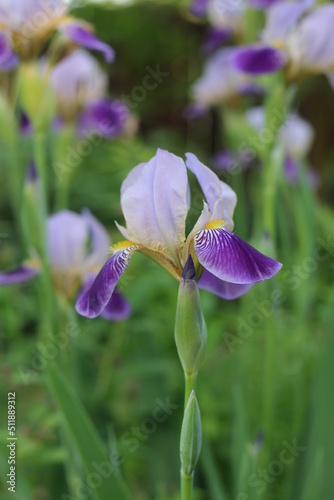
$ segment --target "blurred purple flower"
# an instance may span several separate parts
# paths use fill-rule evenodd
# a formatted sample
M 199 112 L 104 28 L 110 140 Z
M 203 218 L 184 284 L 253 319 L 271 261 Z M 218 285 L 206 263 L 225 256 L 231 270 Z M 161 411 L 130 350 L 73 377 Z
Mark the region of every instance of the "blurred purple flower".
M 231 54 L 231 60 L 234 67 L 246 73 L 255 75 L 273 72 L 285 66 L 287 67 L 287 78 L 291 80 L 305 73 L 331 73 L 334 63 L 334 34 L 333 30 L 334 20 L 334 4 L 317 6 L 312 11 L 308 12 L 315 0 L 302 0 L 298 2 L 284 1 L 276 3 L 268 9 L 266 25 L 261 35 L 261 42 L 256 44 L 242 46 L 235 49 Z
M 5 71 L 12 69 L 19 63 L 19 56 L 25 59 L 36 57 L 41 49 L 45 40 L 57 29 L 73 42 L 86 48 L 102 52 L 107 62 L 112 62 L 114 58 L 114 52 L 112 48 L 93 35 L 91 26 L 85 22 L 68 16 L 69 7 L 60 0 L 0 0 L 0 70 Z
M 129 119 L 129 111 L 127 106 L 120 101 L 104 98 L 107 90 L 107 78 L 97 62 L 88 52 L 82 49 L 77 49 L 53 67 L 51 71 L 50 80 L 51 85 L 56 95 L 61 121 L 76 121 L 79 135 L 96 131 L 105 138 L 110 138 L 118 136 L 126 130 Z
M 256 84 L 252 78 L 236 70 L 231 64 L 231 49 L 224 48 L 219 50 L 212 56 L 208 60 L 204 68 L 203 75 L 193 84 L 192 91 L 192 95 L 195 102 L 202 105 L 211 105 L 220 104 L 240 95 L 248 93 L 257 92 L 263 88 Z
M 50 216 L 47 221 L 47 236 L 48 254 L 55 288 L 70 299 L 75 295 L 81 286 L 83 291 L 90 287 L 106 257 L 110 243 L 110 239 L 106 230 L 88 210 L 84 210 L 81 215 L 67 210 L 64 210 Z M 0 273 L 0 285 L 9 285 L 21 283 L 31 280 L 41 272 L 41 266 L 38 258 L 34 258 L 23 263 L 21 267 L 12 271 Z M 125 319 L 131 312 L 131 306 L 117 291 L 106 305 L 106 319 L 115 320 Z
M 124 181 L 121 188 L 121 201 L 126 227 L 115 224 L 126 239 L 112 248 L 113 254 L 103 267 L 91 287 L 80 296 L 76 304 L 77 311 L 84 316 L 92 318 L 101 314 L 112 296 L 118 281 L 129 264 L 132 254 L 137 251 L 142 253 L 153 259 L 170 273 L 176 280 L 180 280 L 186 263 L 190 254 L 195 263 L 200 286 L 228 300 L 236 298 L 248 291 L 254 283 L 271 278 L 280 270 L 281 264 L 259 252 L 233 233 L 233 214 L 236 203 L 236 195 L 230 187 L 219 180 L 216 174 L 198 160 L 196 156 L 190 153 L 186 154 L 186 165 L 181 158 L 159 148 L 156 155 L 149 161 L 135 167 Z M 196 176 L 205 197 L 204 207 L 194 227 L 186 238 L 185 224 L 190 206 L 190 190 L 188 182 L 186 166 Z

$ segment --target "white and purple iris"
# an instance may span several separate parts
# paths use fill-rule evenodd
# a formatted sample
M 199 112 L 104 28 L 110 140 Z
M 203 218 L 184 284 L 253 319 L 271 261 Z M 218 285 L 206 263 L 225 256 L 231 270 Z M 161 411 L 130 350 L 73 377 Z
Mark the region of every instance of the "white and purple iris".
M 134 252 L 140 252 L 150 257 L 167 270 L 179 282 L 188 258 L 191 255 L 195 265 L 200 287 L 208 290 L 227 300 L 236 298 L 247 292 L 254 283 L 271 278 L 281 269 L 281 264 L 259 252 L 232 232 L 233 228 L 233 214 L 237 199 L 233 190 L 227 185 L 219 180 L 217 176 L 191 153 L 186 154 L 186 162 L 181 158 L 159 148 L 156 154 L 149 162 L 137 165 L 129 174 L 122 184 L 121 193 L 121 204 L 126 224 L 126 228 L 115 223 L 126 240 L 111 247 L 112 255 L 104 265 L 90 288 L 81 295 L 76 304 L 76 311 L 85 317 L 94 318 L 102 313 L 112 297 L 116 286 L 122 274 L 127 267 Z M 186 237 L 185 230 L 186 220 L 190 207 L 190 191 L 187 174 L 187 168 L 196 176 L 206 199 L 203 210 L 191 232 Z
M 266 25 L 260 37 L 260 43 L 243 46 L 234 50 L 232 62 L 236 68 L 246 73 L 256 75 L 270 73 L 286 67 L 288 80 L 294 79 L 298 76 L 309 73 L 326 73 L 330 75 L 334 66 L 334 33 L 333 29 L 334 19 L 334 5 L 330 4 L 318 6 L 309 11 L 314 3 L 314 0 L 302 0 L 297 2 L 283 1 L 276 3 L 268 9 Z
M 20 58 L 25 59 L 36 57 L 46 39 L 57 29 L 70 40 L 79 45 L 103 53 L 107 62 L 112 62 L 114 58 L 114 50 L 108 45 L 97 38 L 93 33 L 90 25 L 83 21 L 68 16 L 69 7 L 60 0 L 0 0 L 0 70 L 5 71 L 11 70 L 18 65 Z
M 79 288 L 84 290 L 90 287 L 103 263 L 110 244 L 110 239 L 106 230 L 87 209 L 80 215 L 67 210 L 63 210 L 50 216 L 47 221 L 47 235 L 48 255 L 54 286 L 57 291 L 69 299 L 73 298 L 78 292 Z M 0 273 L 0 286 L 19 284 L 31 280 L 43 271 L 38 256 L 24 262 L 21 267 L 12 271 Z M 125 319 L 131 312 L 131 306 L 116 289 L 111 298 L 106 304 L 102 316 L 106 319 L 115 321 Z
M 106 98 L 107 88 L 107 77 L 93 56 L 84 49 L 77 49 L 52 67 L 50 74 L 50 84 L 54 91 L 58 102 L 59 118 L 58 122 L 76 120 L 78 132 L 81 136 L 87 132 L 96 131 L 105 138 L 110 138 L 118 136 L 126 130 L 129 119 L 129 108 L 119 100 Z

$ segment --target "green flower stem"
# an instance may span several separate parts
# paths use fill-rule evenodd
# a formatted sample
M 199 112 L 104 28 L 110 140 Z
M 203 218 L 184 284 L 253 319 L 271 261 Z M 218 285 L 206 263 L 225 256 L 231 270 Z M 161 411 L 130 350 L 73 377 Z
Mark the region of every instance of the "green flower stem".
M 196 390 L 197 377 L 197 373 L 191 374 L 189 374 L 185 373 L 185 399 L 184 408 L 186 408 L 191 392 Z
M 193 496 L 193 483 L 194 473 L 193 473 L 189 475 L 183 474 L 181 470 L 181 500 L 192 500 Z

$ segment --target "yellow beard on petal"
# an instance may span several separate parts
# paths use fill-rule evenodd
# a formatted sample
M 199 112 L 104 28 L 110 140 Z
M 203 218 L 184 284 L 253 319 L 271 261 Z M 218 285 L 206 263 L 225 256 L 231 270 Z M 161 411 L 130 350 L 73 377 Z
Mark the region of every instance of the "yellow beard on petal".
M 128 240 L 123 240 L 123 241 L 116 243 L 116 244 L 109 247 L 110 252 L 113 254 L 117 252 L 125 249 L 129 247 L 135 247 L 140 248 L 142 245 L 139 244 Z
M 221 220 L 212 221 L 207 224 L 204 229 L 213 229 L 222 228 L 224 225 L 225 221 L 223 219 L 219 219 Z

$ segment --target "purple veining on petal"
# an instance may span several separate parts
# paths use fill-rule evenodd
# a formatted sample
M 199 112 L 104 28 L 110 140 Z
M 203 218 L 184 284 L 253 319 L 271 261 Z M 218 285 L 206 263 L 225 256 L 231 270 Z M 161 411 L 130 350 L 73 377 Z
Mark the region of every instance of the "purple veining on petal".
M 196 253 L 202 266 L 218 278 L 231 283 L 237 283 L 242 284 L 253 283 L 268 279 L 274 276 L 281 269 L 282 264 L 266 256 L 244 241 L 235 234 L 223 229 L 207 229 L 199 231 L 194 238 Z
M 101 314 L 104 319 L 111 321 L 121 321 L 127 319 L 131 314 L 132 308 L 129 302 L 119 293 L 117 289 L 115 289 L 109 301 Z
M 240 284 L 230 283 L 222 280 L 218 278 L 208 271 L 204 270 L 202 275 L 199 281 L 199 288 L 209 291 L 214 294 L 225 300 L 233 300 L 238 298 L 248 292 L 253 285 L 254 284 Z
M 231 64 L 237 69 L 248 74 L 257 75 L 265 74 L 274 72 L 282 68 L 287 63 L 287 57 L 283 52 L 273 47 L 261 45 L 249 45 L 232 50 L 231 55 Z
M 76 311 L 83 316 L 90 318 L 96 317 L 100 315 L 107 305 L 111 298 L 115 288 L 122 274 L 128 266 L 132 253 L 139 248 L 136 246 L 131 246 L 115 253 L 104 265 L 94 281 L 91 287 L 83 292 L 78 299 L 76 303 Z
M 36 275 L 40 274 L 38 269 L 26 266 L 21 267 L 7 272 L 0 272 L 0 286 L 20 284 L 32 280 Z
M 78 120 L 78 128 L 80 135 L 93 132 L 98 134 L 105 138 L 111 138 L 119 136 L 124 132 L 129 115 L 129 109 L 123 102 L 116 100 L 102 99 L 88 104 L 82 112 Z
M 0 32 L 0 71 L 9 71 L 15 68 L 19 63 L 19 59 L 13 50 L 8 36 L 5 32 Z
M 98 51 L 104 54 L 105 60 L 109 63 L 113 62 L 115 57 L 115 53 L 113 49 L 107 44 L 98 39 L 98 38 L 81 23 L 78 20 L 77 22 L 71 21 L 72 22 L 67 22 L 59 26 L 59 31 L 60 30 L 73 41 L 79 45 L 85 47 L 89 49 Z

